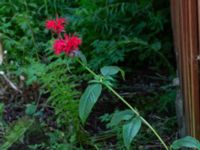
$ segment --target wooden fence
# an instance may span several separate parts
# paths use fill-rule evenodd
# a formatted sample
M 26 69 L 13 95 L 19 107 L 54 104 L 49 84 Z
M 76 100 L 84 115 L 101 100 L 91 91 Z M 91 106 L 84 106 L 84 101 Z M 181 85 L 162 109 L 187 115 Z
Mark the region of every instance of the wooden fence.
M 191 135 L 199 139 L 200 139 L 200 93 L 199 95 L 200 89 L 199 84 L 200 79 L 199 64 L 200 57 L 198 56 L 200 51 L 200 0 L 171 0 L 171 8 L 172 24 L 174 39 L 175 48 L 176 52 L 178 67 L 178 72 L 180 79 L 181 89 L 183 97 L 184 114 L 186 121 L 186 132 Z

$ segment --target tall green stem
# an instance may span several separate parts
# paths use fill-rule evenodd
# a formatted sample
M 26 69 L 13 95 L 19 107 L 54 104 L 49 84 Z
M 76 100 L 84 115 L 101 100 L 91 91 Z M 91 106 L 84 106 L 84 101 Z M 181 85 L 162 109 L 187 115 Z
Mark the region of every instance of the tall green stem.
M 145 125 L 151 130 L 162 144 L 165 148 L 167 150 L 169 150 L 168 146 L 166 144 L 162 139 L 154 128 L 140 115 L 138 111 L 133 108 L 126 100 L 115 91 L 112 87 L 107 84 L 103 83 L 112 93 L 122 101 L 125 105 L 131 109 L 134 113 L 135 114 L 139 117 L 140 117 L 140 118 Z M 89 72 L 94 76 L 97 77 L 95 76 L 99 76 L 89 68 L 83 63 L 78 59 L 77 59 L 80 64 Z
M 154 128 L 140 115 L 127 101 L 116 92 L 113 88 L 106 84 L 103 84 L 116 96 L 126 105 L 139 117 L 140 117 L 140 118 L 145 125 L 151 129 L 151 130 L 159 140 L 165 148 L 166 150 L 170 150 L 169 149 L 168 147 L 162 139 Z

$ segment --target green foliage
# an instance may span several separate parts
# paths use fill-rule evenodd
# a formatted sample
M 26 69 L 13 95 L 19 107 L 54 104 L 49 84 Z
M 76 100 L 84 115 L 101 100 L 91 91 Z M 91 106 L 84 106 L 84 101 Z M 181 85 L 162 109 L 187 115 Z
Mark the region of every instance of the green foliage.
M 36 112 L 37 108 L 37 106 L 33 104 L 27 104 L 25 112 L 27 115 L 32 115 Z
M 70 29 L 74 31 L 76 28 L 83 38 L 83 50 L 85 49 L 88 51 L 84 51 L 90 59 L 89 63 L 92 68 L 96 69 L 100 68 L 100 66 L 116 64 L 120 62 L 128 62 L 135 65 L 130 67 L 148 65 L 157 68 L 165 66 L 169 70 L 173 69 L 169 60 L 174 56 L 168 54 L 171 49 L 171 36 L 162 36 L 165 32 L 169 30 L 170 23 L 169 5 L 166 1 L 158 2 L 154 0 L 133 1 L 105 0 L 94 1 L 88 0 L 90 1 L 80 0 L 82 1 L 73 7 L 66 7 L 67 16 L 71 24 L 69 24 Z
M 111 76 L 117 74 L 119 72 L 120 72 L 123 78 L 124 79 L 125 79 L 125 75 L 124 71 L 120 68 L 116 66 L 105 66 L 99 70 L 101 71 L 101 72 L 103 76 Z
M 18 58 L 17 64 L 20 65 L 18 64 L 24 63 L 26 57 L 28 56 L 32 57 L 38 55 L 39 46 L 41 42 L 42 41 L 36 41 L 36 35 L 37 37 L 40 33 L 44 33 L 41 29 L 41 25 L 40 20 L 35 20 L 36 16 L 39 17 L 44 18 L 43 11 L 41 3 L 42 1 L 29 2 L 25 1 L 16 0 L 16 1 L 12 0 L 6 1 L 8 0 L 2 0 L 0 3 L 0 15 L 1 21 L 0 26 L 1 39 L 3 43 L 4 48 L 8 51 L 8 56 L 9 60 L 14 60 Z M 37 44 L 35 43 L 38 42 Z
M 43 84 L 43 88 L 46 89 L 45 93 L 50 93 L 50 95 L 48 99 L 48 101 L 54 108 L 55 106 L 55 115 L 57 119 L 57 123 L 61 126 L 65 124 L 66 125 L 72 123 L 73 123 L 74 127 L 78 126 L 78 104 L 77 97 L 79 96 L 79 92 L 75 90 L 76 85 L 74 82 L 77 80 L 75 75 L 70 74 L 68 70 L 69 68 L 64 67 L 71 62 L 69 61 L 71 60 L 61 59 L 60 58 L 54 61 L 53 61 L 46 66 L 46 74 L 42 76 L 41 77 L 41 81 Z
M 48 132 L 47 135 L 49 138 L 48 144 L 47 142 L 45 146 L 47 148 L 45 149 L 52 150 L 72 150 L 74 145 L 72 144 L 77 141 L 72 141 L 76 138 L 73 136 L 68 142 L 65 138 L 65 140 L 62 139 L 66 137 L 65 133 L 59 130 L 55 130 L 54 132 Z M 80 148 L 76 147 L 77 150 L 80 150 L 78 149 Z M 62 143 L 59 141 L 63 141 Z
M 83 37 L 83 44 L 81 50 L 91 59 L 88 63 L 92 68 L 97 70 L 102 66 L 107 65 L 100 70 L 102 74 L 96 77 L 86 90 L 81 98 L 79 110 L 79 116 L 84 123 L 101 93 L 102 88 L 99 82 L 113 87 L 114 75 L 120 72 L 124 78 L 124 72 L 118 67 L 108 65 L 125 64 L 124 69 L 133 68 L 133 65 L 137 67 L 151 67 L 156 69 L 165 67 L 167 70 L 173 70 L 170 61 L 172 57 L 171 48 L 171 37 L 165 34 L 169 29 L 169 5 L 164 5 L 166 1 L 159 2 L 154 0 L 127 1 L 123 0 L 100 0 L 96 1 L 88 0 L 75 1 L 67 0 L 52 1 L 42 0 L 23 0 L 1 0 L 0 5 L 0 38 L 3 42 L 4 49 L 8 51 L 5 63 L 11 71 L 15 70 L 19 76 L 22 74 L 26 76 L 26 82 L 27 86 L 37 82 L 40 86 L 40 95 L 47 99 L 41 107 L 50 105 L 56 113 L 51 117 L 56 119 L 59 131 L 55 131 L 51 134 L 47 131 L 45 132 L 49 138 L 47 144 L 41 143 L 29 146 L 32 149 L 48 149 L 52 150 L 73 149 L 78 149 L 75 145 L 77 140 L 85 141 L 89 139 L 79 130 L 78 106 L 80 94 L 76 87 L 85 76 L 75 76 L 71 59 L 53 56 L 50 47 L 52 41 L 46 41 L 50 36 L 44 28 L 45 20 L 54 18 L 58 15 L 67 17 L 69 22 L 68 30 L 75 32 L 75 31 Z M 140 129 L 141 122 L 134 117 L 130 110 L 115 113 L 110 124 L 113 126 L 122 124 L 124 129 L 124 134 L 125 144 L 128 149 L 134 137 Z M 22 136 L 28 128 L 28 124 L 24 125 L 19 123 L 14 126 L 10 134 L 16 138 L 9 136 L 11 145 L 20 138 L 14 133 L 20 133 L 18 136 Z M 28 104 L 25 111 L 26 115 L 33 115 L 36 110 L 36 106 L 32 104 Z M 78 55 L 85 64 L 87 62 L 83 54 L 79 53 Z M 77 67 L 77 72 L 81 70 Z M 18 131 L 19 126 L 21 127 Z
M 129 110 L 119 111 L 115 112 L 112 118 L 110 124 L 109 122 L 109 126 L 112 126 L 110 127 L 114 126 L 119 125 L 119 123 L 125 120 L 126 121 L 131 119 L 131 117 L 132 119 L 134 115 L 132 111 L 128 109 Z
M 31 65 L 28 67 L 23 69 L 22 72 L 25 72 L 27 77 L 26 83 L 28 84 L 26 85 L 31 85 L 33 83 L 38 81 L 40 77 L 41 77 L 46 74 L 43 73 L 45 73 L 46 65 L 43 64 L 33 60 L 29 60 Z
M 199 150 L 200 150 L 200 142 L 194 138 L 189 136 L 187 136 L 183 138 L 177 140 L 172 143 L 171 148 L 176 149 L 180 149 L 184 147 L 189 148 L 195 148 Z
M 32 82 L 37 82 L 41 85 L 42 89 L 41 90 L 41 95 L 43 92 L 43 94 L 47 93 L 49 94 L 48 101 L 55 109 L 55 114 L 57 121 L 57 123 L 61 126 L 65 124 L 66 125 L 73 122 L 74 120 L 77 124 L 78 118 L 78 114 L 76 110 L 77 110 L 78 106 L 78 102 L 75 97 L 78 97 L 79 93 L 75 90 L 75 86 L 74 81 L 76 81 L 75 76 L 70 74 L 69 71 L 70 68 L 62 67 L 65 66 L 71 62 L 71 60 L 64 59 L 60 58 L 56 58 L 53 56 L 49 56 L 49 64 L 40 63 L 40 62 L 32 60 L 30 60 L 31 64 L 21 69 L 19 72 L 23 73 L 27 76 L 28 80 L 26 82 L 28 85 L 34 83 Z
M 138 117 L 137 117 L 133 119 L 128 123 L 123 126 L 123 135 L 124 143 L 127 149 L 129 150 L 130 148 L 131 143 L 133 139 L 137 134 L 141 126 L 141 122 L 142 123 L 140 118 Z
M 30 128 L 34 121 L 35 120 L 33 120 L 25 117 L 20 119 L 5 133 L 4 138 L 4 140 L 1 146 L 0 147 L 1 150 L 7 150 L 16 142 L 22 138 L 26 131 Z
M 1 119 L 3 114 L 4 108 L 4 103 L 0 103 L 0 121 Z
M 176 90 L 174 89 L 166 89 L 164 93 L 157 96 L 159 98 L 160 102 L 160 104 L 158 106 L 158 111 L 166 111 L 166 108 L 170 109 L 170 106 L 171 108 L 174 104 L 174 101 L 176 97 Z
M 0 144 L 1 144 L 5 134 L 5 124 L 3 120 L 3 115 L 4 107 L 5 107 L 3 103 L 0 103 Z
M 67 145 L 74 144 L 79 141 L 68 142 L 68 140 L 72 138 L 72 136 L 76 136 L 80 129 L 79 127 L 78 108 L 78 104 L 79 92 L 75 89 L 77 85 L 73 82 L 79 82 L 75 74 L 70 73 L 75 70 L 69 65 L 72 63 L 70 59 L 62 58 L 58 58 L 52 54 L 49 50 L 47 50 L 48 54 L 48 60 L 44 63 L 31 59 L 29 64 L 18 70 L 18 74 L 23 74 L 27 79 L 26 81 L 27 85 L 32 85 L 30 84 L 36 83 L 40 85 L 40 95 L 43 97 L 44 94 L 46 100 L 43 103 L 44 107 L 47 105 L 53 108 L 54 114 L 47 117 L 56 120 L 56 126 L 60 129 L 64 130 L 64 136 L 56 143 L 47 142 L 45 143 L 39 143 L 36 145 L 32 145 L 32 148 L 36 147 L 43 147 L 46 149 L 59 149 L 63 148 Z M 36 105 L 32 104 L 28 104 L 25 111 L 26 115 L 33 115 L 36 111 Z M 40 101 L 37 101 L 37 104 L 40 108 Z M 39 114 L 42 109 L 38 110 L 38 115 Z M 42 121 L 41 124 L 47 124 Z M 48 133 L 48 129 L 46 132 Z
M 88 86 L 85 91 L 81 97 L 79 107 L 79 115 L 81 119 L 81 120 L 84 124 L 86 120 L 92 109 L 94 105 L 97 101 L 101 93 L 102 89 L 102 85 L 100 84 L 92 84 Z

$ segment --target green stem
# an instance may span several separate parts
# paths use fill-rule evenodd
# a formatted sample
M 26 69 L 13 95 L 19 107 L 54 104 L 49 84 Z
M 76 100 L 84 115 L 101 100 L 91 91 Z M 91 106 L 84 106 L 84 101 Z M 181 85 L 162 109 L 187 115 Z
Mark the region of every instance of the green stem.
M 162 139 L 154 128 L 140 115 L 127 101 L 116 92 L 113 88 L 106 84 L 103 84 L 116 96 L 126 105 L 139 117 L 140 117 L 140 118 L 145 125 L 151 129 L 151 130 L 156 136 L 165 148 L 166 150 L 170 150 L 169 149 L 168 147 Z
M 169 149 L 168 147 L 162 139 L 154 128 L 140 115 L 138 111 L 133 108 L 125 99 L 121 96 L 110 86 L 104 83 L 103 84 L 117 97 L 128 107 L 139 117 L 140 117 L 140 118 L 145 125 L 151 130 L 162 144 L 165 148 L 166 150 L 170 150 Z M 80 64 L 89 72 L 96 77 L 97 76 L 99 76 L 89 68 L 78 59 L 77 59 Z
M 86 66 L 88 65 L 86 65 L 78 59 L 76 60 L 90 73 L 94 76 L 97 77 L 98 75 L 88 67 Z

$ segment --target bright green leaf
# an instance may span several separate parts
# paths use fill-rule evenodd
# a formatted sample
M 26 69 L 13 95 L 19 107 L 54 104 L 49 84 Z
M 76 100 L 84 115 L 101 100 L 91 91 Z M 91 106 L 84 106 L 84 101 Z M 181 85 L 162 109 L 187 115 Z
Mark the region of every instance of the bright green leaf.
M 134 115 L 132 111 L 130 110 L 123 110 L 125 111 L 121 111 L 115 112 L 113 116 L 109 125 L 111 126 L 115 126 L 119 124 L 121 121 L 126 120 L 130 120 Z
M 101 93 L 102 89 L 102 85 L 100 84 L 92 84 L 88 86 L 85 91 L 81 97 L 79 107 L 79 115 L 81 119 L 81 120 L 84 124 L 91 111 L 94 105 L 97 101 Z
M 199 150 L 200 150 L 200 145 L 199 141 L 192 137 L 188 136 L 185 137 L 177 140 L 172 143 L 171 148 L 175 149 L 179 149 L 184 147 L 191 148 L 195 148 Z
M 141 127 L 141 120 L 138 116 L 137 118 L 132 119 L 132 121 L 128 123 L 123 126 L 123 135 L 124 143 L 127 149 L 129 150 L 130 148 L 131 143 L 133 139 L 137 134 L 139 130 Z
M 116 66 L 104 66 L 104 67 L 100 69 L 102 75 L 107 76 L 109 76 L 117 74 L 119 71 L 121 74 L 123 79 L 125 79 L 125 75 L 124 71 L 120 68 Z

